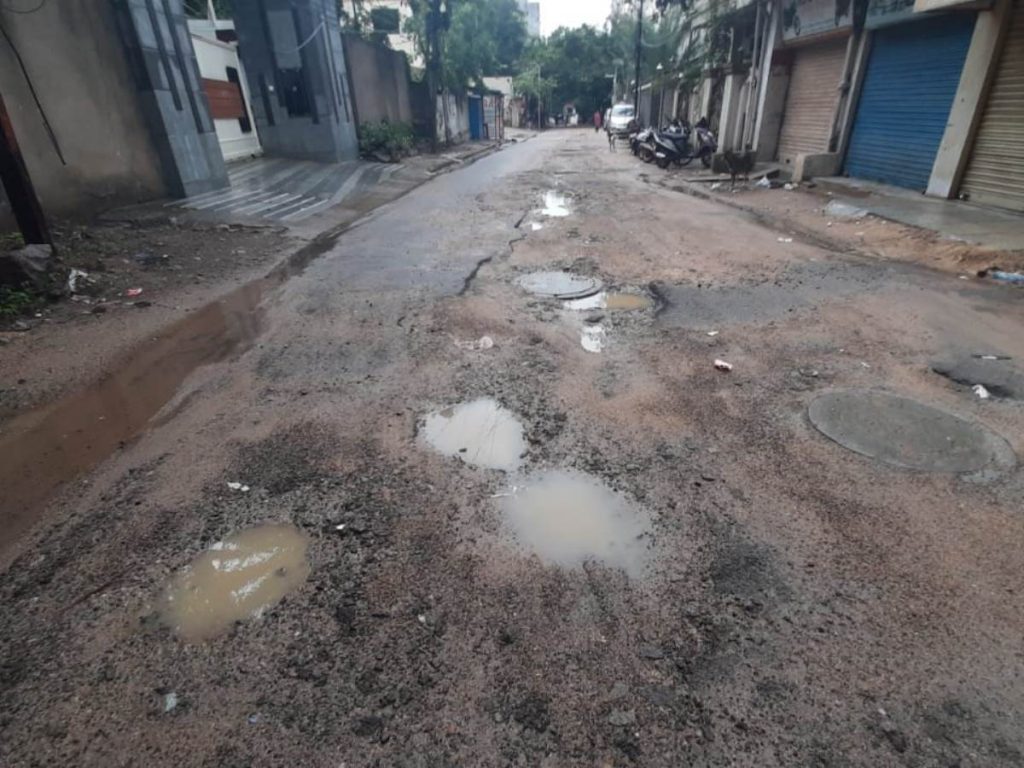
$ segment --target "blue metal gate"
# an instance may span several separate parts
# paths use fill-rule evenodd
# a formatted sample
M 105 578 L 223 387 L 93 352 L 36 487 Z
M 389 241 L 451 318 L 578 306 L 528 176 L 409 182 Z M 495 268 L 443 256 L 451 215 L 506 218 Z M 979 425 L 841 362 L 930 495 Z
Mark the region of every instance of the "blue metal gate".
M 469 113 L 469 123 L 470 139 L 475 140 L 483 139 L 483 118 L 481 98 L 471 94 L 468 99 Z
M 846 172 L 851 176 L 875 180 L 922 191 L 926 188 L 958 85 L 975 23 L 975 13 L 957 12 L 876 30 L 846 158 Z

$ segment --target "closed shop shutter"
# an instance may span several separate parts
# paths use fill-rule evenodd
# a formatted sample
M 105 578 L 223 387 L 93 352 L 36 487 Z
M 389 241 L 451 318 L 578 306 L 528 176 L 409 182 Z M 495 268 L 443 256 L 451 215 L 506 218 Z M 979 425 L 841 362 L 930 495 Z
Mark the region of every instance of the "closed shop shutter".
M 970 161 L 961 186 L 961 193 L 973 202 L 1024 211 L 1024 0 L 1017 0 L 995 77 L 974 144 Z
M 958 86 L 976 18 L 974 13 L 958 12 L 915 21 L 876 31 L 871 41 L 872 47 L 862 87 L 846 160 L 846 172 L 850 175 L 922 191 L 926 189 Z
M 846 54 L 847 38 L 840 39 L 796 49 L 791 71 L 783 122 L 780 133 L 778 154 L 781 161 L 792 163 L 797 154 L 815 154 L 828 152 L 831 129 L 840 94 L 839 89 Z

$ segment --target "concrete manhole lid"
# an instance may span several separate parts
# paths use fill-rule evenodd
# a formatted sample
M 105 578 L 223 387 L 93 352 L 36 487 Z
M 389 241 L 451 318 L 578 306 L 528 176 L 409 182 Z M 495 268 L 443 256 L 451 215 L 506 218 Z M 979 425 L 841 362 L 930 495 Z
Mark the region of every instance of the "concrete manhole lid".
M 571 299 L 580 298 L 594 294 L 603 289 L 603 282 L 597 278 L 584 276 L 562 271 L 540 271 L 524 275 L 517 279 L 517 284 L 526 291 L 538 296 L 561 299 Z
M 1009 444 L 1002 438 L 979 425 L 910 399 L 878 391 L 842 391 L 823 394 L 812 402 L 808 409 L 809 420 L 821 432 L 845 448 L 897 467 L 938 472 L 969 473 L 993 468 L 1012 467 L 1015 463 L 1015 456 Z

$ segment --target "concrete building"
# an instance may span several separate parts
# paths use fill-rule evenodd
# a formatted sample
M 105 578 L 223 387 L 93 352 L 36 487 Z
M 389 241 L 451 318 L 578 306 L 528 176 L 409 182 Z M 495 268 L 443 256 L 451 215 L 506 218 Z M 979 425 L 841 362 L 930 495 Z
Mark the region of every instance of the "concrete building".
M 733 7 L 727 20 L 734 45 L 727 62 L 709 71 L 692 97 L 690 115 L 707 114 L 718 129 L 720 148 L 754 151 L 760 161 L 779 161 L 797 179 L 842 175 L 898 186 L 936 197 L 955 197 L 1024 212 L 1024 0 L 997 0 L 985 6 L 964 0 L 870 0 L 862 6 L 841 0 L 756 0 Z
M 402 31 L 407 20 L 412 17 L 412 10 L 408 0 L 369 0 L 368 4 L 369 8 L 387 8 L 397 10 L 400 18 L 400 27 L 398 32 L 390 33 L 387 36 L 389 46 L 393 49 L 405 53 L 409 60 L 410 65 L 417 68 L 424 68 L 424 61 L 416 46 L 414 38 L 409 34 Z
M 519 6 L 525 18 L 527 27 L 528 34 L 532 37 L 540 37 L 540 3 L 526 0 L 519 0 Z

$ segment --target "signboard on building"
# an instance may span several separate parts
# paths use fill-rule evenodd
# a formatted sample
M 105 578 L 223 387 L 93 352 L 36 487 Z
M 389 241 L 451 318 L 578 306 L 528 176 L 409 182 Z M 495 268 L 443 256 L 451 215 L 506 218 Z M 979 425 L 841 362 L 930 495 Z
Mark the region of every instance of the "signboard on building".
M 913 16 L 914 12 L 914 0 L 869 0 L 865 21 L 865 27 L 870 29 L 904 21 Z
M 783 0 L 782 24 L 784 41 L 791 42 L 852 27 L 853 17 L 853 7 L 852 0 Z

